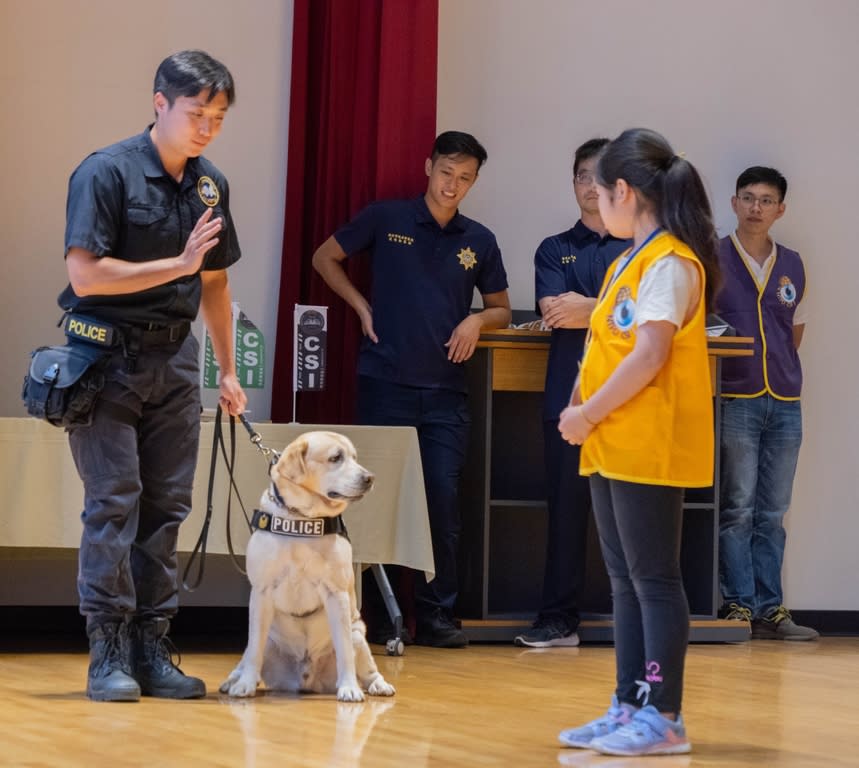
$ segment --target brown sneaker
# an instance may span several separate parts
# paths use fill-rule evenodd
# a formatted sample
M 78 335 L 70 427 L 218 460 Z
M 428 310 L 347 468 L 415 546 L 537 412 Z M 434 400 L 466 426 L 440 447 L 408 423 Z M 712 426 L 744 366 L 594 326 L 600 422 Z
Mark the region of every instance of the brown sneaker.
M 798 625 L 794 622 L 789 611 L 784 606 L 780 606 L 768 617 L 753 620 L 751 624 L 751 639 L 760 639 L 794 641 L 807 641 L 819 639 L 819 633 L 811 628 Z

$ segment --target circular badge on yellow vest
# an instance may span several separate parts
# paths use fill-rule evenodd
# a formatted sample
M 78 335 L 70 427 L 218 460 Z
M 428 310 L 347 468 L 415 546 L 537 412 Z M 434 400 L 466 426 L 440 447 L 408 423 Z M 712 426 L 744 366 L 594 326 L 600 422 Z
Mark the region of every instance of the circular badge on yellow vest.
M 614 334 L 628 334 L 635 321 L 636 309 L 636 303 L 632 297 L 630 289 L 626 286 L 622 286 L 618 291 L 612 312 L 606 319 L 608 325 Z
M 203 203 L 210 207 L 216 206 L 220 200 L 220 193 L 214 181 L 209 176 L 203 176 L 198 179 L 197 186 L 198 195 Z
M 631 298 L 627 298 L 615 307 L 612 317 L 616 327 L 622 331 L 625 331 L 632 327 L 635 317 L 635 303 Z

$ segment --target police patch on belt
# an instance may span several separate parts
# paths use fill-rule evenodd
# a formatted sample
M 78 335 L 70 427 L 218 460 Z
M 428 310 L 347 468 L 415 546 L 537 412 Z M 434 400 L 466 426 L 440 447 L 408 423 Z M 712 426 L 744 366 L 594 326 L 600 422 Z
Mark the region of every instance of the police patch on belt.
M 209 176 L 203 176 L 198 179 L 197 186 L 198 195 L 203 203 L 210 207 L 216 206 L 220 200 L 220 193 L 214 181 Z
M 107 347 L 113 347 L 116 341 L 116 330 L 112 325 L 89 318 L 77 315 L 68 315 L 64 331 L 67 337 Z

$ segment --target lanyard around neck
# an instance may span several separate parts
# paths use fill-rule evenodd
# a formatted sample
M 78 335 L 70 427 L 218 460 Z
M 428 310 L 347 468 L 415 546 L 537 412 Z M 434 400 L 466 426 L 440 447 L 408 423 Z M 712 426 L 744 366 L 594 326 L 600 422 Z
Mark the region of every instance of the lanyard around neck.
M 606 284 L 604 289 L 599 298 L 601 301 L 604 297 L 608 290 L 639 253 L 659 234 L 663 231 L 661 227 L 657 227 L 654 231 L 650 233 L 644 241 L 633 250 L 632 250 L 623 263 L 617 266 L 614 273 L 611 278 Z

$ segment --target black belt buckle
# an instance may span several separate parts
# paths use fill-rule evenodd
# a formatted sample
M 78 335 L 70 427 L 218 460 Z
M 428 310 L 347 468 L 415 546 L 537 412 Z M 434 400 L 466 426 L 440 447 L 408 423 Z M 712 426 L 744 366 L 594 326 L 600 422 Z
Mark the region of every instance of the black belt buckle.
M 179 342 L 184 338 L 190 327 L 190 322 L 183 322 L 171 324 L 162 324 L 151 322 L 140 327 L 141 331 L 141 340 L 144 346 L 148 347 L 159 346 Z

